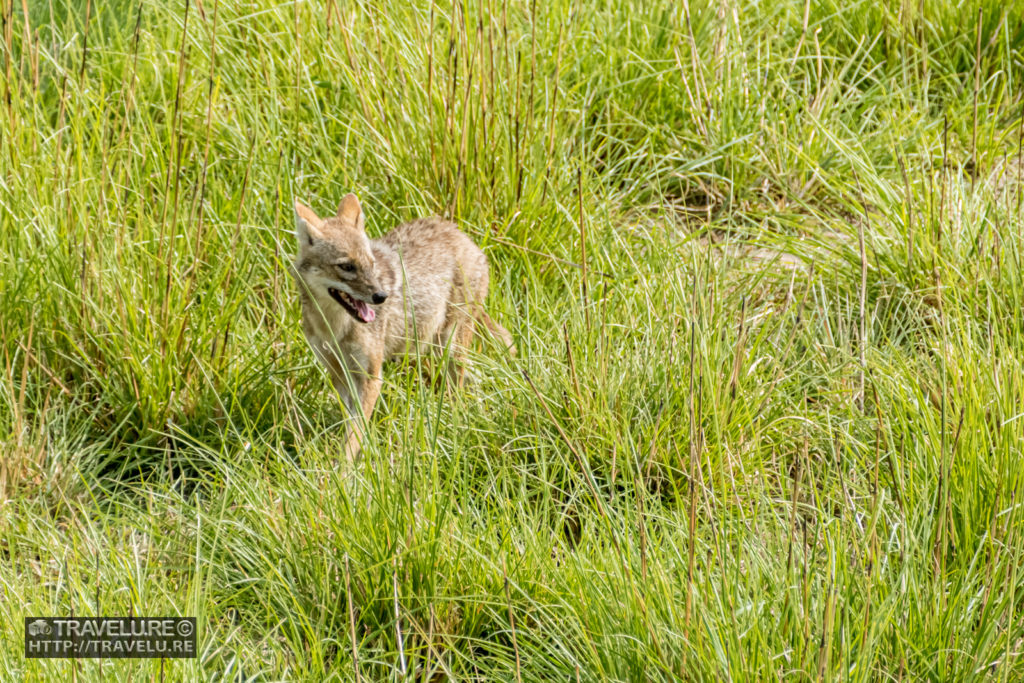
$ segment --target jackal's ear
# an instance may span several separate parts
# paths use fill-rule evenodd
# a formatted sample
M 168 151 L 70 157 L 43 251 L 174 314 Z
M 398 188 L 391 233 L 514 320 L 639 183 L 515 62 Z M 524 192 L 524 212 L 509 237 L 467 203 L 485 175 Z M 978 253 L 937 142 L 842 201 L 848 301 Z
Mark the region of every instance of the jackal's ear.
M 295 205 L 296 236 L 301 248 L 313 244 L 313 239 L 322 239 L 323 235 L 322 230 L 323 220 L 316 215 L 313 210 L 296 200 Z
M 357 197 L 353 194 L 349 192 L 342 200 L 338 208 L 337 217 L 353 226 L 360 231 L 364 230 L 365 222 L 360 203 Z

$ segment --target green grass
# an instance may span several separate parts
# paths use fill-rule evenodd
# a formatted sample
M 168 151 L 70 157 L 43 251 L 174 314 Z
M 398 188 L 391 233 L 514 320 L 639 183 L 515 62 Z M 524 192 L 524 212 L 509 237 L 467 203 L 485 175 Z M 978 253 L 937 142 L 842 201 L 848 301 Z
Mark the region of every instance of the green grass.
M 0 48 L 0 623 L 0 678 L 14 680 L 675 680 L 1019 680 L 1024 677 L 1024 407 L 1024 303 L 1021 132 L 1024 107 L 1024 6 L 1019 2 L 646 3 L 639 0 L 423 3 L 108 0 L 4 2 Z M 485 249 L 492 262 L 491 314 L 515 334 L 518 358 L 483 343 L 475 352 L 474 381 L 461 391 L 431 387 L 417 358 L 390 366 L 364 458 L 351 470 L 338 465 L 343 442 L 340 407 L 301 336 L 296 293 L 286 268 L 293 252 L 291 199 L 327 213 L 348 190 L 360 194 L 372 236 L 421 214 L 449 215 Z M 196 661 L 23 659 L 24 616 L 75 615 L 196 615 L 202 651 Z

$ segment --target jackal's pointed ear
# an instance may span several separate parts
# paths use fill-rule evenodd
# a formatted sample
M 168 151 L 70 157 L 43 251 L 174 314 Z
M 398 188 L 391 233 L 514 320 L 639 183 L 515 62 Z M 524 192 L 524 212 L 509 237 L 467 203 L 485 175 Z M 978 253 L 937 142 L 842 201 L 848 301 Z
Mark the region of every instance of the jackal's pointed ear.
M 322 230 L 323 220 L 316 215 L 313 210 L 296 200 L 295 205 L 296 236 L 301 248 L 312 244 L 314 239 L 322 239 L 323 235 Z
M 337 217 L 350 224 L 360 231 L 364 230 L 365 221 L 359 200 L 354 194 L 348 193 L 342 200 L 338 208 Z

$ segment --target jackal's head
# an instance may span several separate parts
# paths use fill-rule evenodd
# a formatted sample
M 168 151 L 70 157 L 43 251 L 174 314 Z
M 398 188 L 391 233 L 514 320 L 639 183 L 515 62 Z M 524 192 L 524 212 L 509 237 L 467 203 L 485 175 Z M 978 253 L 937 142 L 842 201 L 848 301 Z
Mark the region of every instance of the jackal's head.
M 336 216 L 321 219 L 311 209 L 295 201 L 296 233 L 299 249 L 294 268 L 301 287 L 305 287 L 318 303 L 331 300 L 346 311 L 359 322 L 368 323 L 375 319 L 376 312 L 369 306 L 383 303 L 388 295 L 382 288 L 375 271 L 375 261 L 364 227 L 364 218 L 360 204 L 355 194 L 347 194 L 341 202 Z

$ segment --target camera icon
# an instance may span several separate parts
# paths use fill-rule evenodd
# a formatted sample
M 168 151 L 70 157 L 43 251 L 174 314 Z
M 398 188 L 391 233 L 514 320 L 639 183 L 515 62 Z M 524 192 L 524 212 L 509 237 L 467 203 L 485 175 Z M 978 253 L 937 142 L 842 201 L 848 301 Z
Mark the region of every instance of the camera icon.
M 38 619 L 29 623 L 27 627 L 28 635 L 33 636 L 51 635 L 53 629 L 44 619 Z

